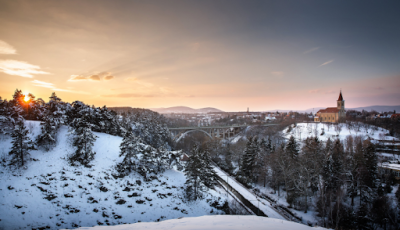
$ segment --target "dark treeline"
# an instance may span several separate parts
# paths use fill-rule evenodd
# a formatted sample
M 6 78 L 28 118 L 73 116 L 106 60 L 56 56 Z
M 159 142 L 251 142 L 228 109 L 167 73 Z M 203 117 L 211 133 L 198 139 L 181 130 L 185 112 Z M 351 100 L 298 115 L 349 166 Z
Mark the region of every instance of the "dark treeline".
M 285 143 L 277 143 L 268 139 L 259 138 L 256 136 L 248 138 L 242 153 L 237 157 L 230 146 L 226 146 L 213 158 L 221 168 L 228 172 L 245 185 L 251 187 L 256 183 L 273 188 L 276 193 L 285 192 L 287 202 L 294 208 L 306 212 L 313 206 L 322 226 L 338 229 L 399 229 L 400 191 L 396 192 L 397 201 L 387 194 L 391 192 L 395 182 L 394 175 L 381 175 L 377 169 L 378 163 L 374 144 L 359 137 L 354 138 L 350 136 L 344 141 L 329 139 L 325 142 L 321 142 L 317 137 L 307 138 L 301 145 L 292 137 Z

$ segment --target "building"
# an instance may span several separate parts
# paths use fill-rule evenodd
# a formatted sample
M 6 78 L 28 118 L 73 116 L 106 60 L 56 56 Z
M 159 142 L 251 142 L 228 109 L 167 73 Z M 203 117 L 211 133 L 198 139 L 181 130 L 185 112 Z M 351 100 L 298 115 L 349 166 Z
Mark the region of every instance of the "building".
M 346 119 L 345 102 L 343 99 L 342 92 L 340 91 L 339 97 L 337 101 L 337 107 L 327 107 L 329 108 L 319 110 L 314 118 L 315 123 L 316 122 L 336 122 L 343 121 Z

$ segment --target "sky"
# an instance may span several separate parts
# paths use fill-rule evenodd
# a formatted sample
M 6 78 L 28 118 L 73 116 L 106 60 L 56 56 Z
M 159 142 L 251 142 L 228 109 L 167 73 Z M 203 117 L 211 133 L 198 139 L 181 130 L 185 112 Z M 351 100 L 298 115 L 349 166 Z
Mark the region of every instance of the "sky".
M 129 1 L 124 0 L 104 1 L 99 0 L 63 1 L 37 1 L 0 0 L 0 97 L 10 99 L 17 88 L 47 101 L 53 91 L 63 100 L 70 102 L 77 100 L 96 106 L 127 106 L 143 108 L 156 108 L 176 106 L 188 106 L 194 108 L 213 107 L 226 111 L 262 111 L 280 109 L 302 110 L 311 108 L 336 106 L 336 101 L 341 89 L 348 108 L 376 105 L 400 105 L 400 1 L 345 1 L 295 0 L 259 1 L 211 0 L 193 1 L 189 0 Z

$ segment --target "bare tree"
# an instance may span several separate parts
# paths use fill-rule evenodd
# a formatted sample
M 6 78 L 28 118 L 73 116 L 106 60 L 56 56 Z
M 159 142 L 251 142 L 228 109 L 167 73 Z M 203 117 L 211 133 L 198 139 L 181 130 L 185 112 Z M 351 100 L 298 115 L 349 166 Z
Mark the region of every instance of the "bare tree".
M 341 131 L 342 131 L 342 124 L 338 123 L 335 125 L 335 130 L 337 134 L 337 136 L 339 136 Z

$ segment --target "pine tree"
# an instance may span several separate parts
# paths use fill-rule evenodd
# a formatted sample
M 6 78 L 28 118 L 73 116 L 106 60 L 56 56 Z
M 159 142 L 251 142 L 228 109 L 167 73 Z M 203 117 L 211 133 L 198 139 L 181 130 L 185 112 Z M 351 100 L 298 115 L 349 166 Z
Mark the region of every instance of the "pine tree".
M 293 159 L 296 159 L 299 153 L 298 146 L 296 141 L 292 135 L 291 137 L 290 137 L 285 149 L 286 154 Z
M 215 171 L 212 169 L 211 162 L 208 151 L 202 152 L 199 149 L 197 145 L 195 145 L 192 150 L 192 154 L 189 158 L 184 171 L 186 178 L 186 189 L 185 189 L 187 200 L 195 200 L 203 197 L 202 192 L 206 191 L 210 187 L 214 186 L 215 182 L 216 182 Z
M 251 180 L 252 178 L 253 180 L 253 172 L 256 161 L 256 156 L 258 152 L 258 148 L 257 143 L 258 140 L 257 137 L 250 137 L 246 145 L 243 156 L 242 161 L 241 171 L 244 177 L 246 177 Z
M 41 133 L 37 138 L 37 142 L 38 146 L 42 146 L 47 151 L 48 151 L 53 147 L 55 146 L 56 142 L 56 134 L 57 126 L 52 116 L 46 116 L 42 119 L 44 119 L 41 123 Z
M 81 118 L 75 118 L 73 123 L 73 127 L 70 132 L 73 136 L 73 144 L 76 148 L 75 152 L 69 159 L 72 164 L 77 161 L 84 165 L 88 165 L 89 162 L 94 159 L 95 152 L 92 151 L 92 148 L 97 137 L 98 136 L 94 135 L 91 129 L 92 125 L 86 121 L 85 117 Z
M 375 148 L 373 144 L 369 141 L 368 140 L 364 142 L 363 149 L 364 162 L 365 166 L 365 170 L 362 176 L 362 180 L 361 195 L 360 201 L 362 201 L 366 203 L 370 203 L 376 198 L 377 194 L 378 181 L 377 174 L 377 158 Z
M 136 167 L 136 163 L 135 162 L 138 158 L 138 154 L 141 154 L 142 152 L 143 147 L 142 146 L 141 139 L 133 134 L 132 129 L 129 129 L 126 133 L 120 145 L 120 157 L 124 157 L 123 161 L 120 164 L 120 169 L 123 169 L 124 172 L 126 168 L 130 173 L 133 169 L 137 168 Z
M 164 147 L 162 146 L 154 150 L 154 155 L 155 169 L 155 173 L 157 173 L 164 172 L 165 170 L 169 165 L 170 160 L 169 151 Z
M 185 184 L 186 186 L 185 190 L 186 196 L 188 200 L 197 200 L 197 199 L 202 197 L 201 188 L 201 183 L 200 179 L 203 172 L 202 170 L 202 166 L 200 157 L 200 153 L 198 148 L 195 144 L 192 151 L 192 154 L 187 162 L 184 172 L 185 172 L 186 180 Z
M 201 177 L 203 183 L 206 187 L 211 188 L 215 185 L 216 185 L 217 181 L 216 173 L 213 168 L 212 163 L 211 156 L 208 148 L 206 147 L 204 151 L 200 154 L 203 167 L 203 174 L 202 179 Z
M 11 135 L 12 139 L 13 137 L 12 143 L 13 145 L 11 150 L 8 154 L 13 155 L 13 157 L 10 163 L 10 165 L 14 165 L 15 164 L 20 166 L 24 166 L 26 159 L 26 158 L 29 154 L 29 150 L 35 149 L 34 144 L 30 138 L 28 136 L 28 131 L 25 126 L 24 122 L 21 118 L 21 120 L 18 120 L 16 124 L 13 132 Z

